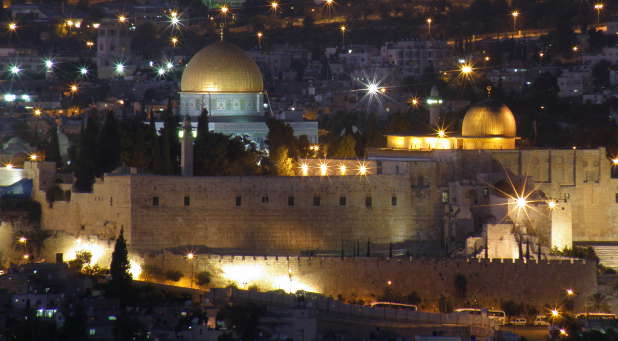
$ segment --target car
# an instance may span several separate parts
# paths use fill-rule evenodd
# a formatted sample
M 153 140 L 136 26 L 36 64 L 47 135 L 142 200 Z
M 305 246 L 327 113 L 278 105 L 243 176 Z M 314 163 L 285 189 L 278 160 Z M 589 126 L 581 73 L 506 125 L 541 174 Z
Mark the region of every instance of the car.
M 510 323 L 511 325 L 522 326 L 526 325 L 527 323 L 527 322 L 526 318 L 522 317 L 513 317 L 512 319 L 511 317 Z
M 545 315 L 537 315 L 533 323 L 534 326 L 549 326 L 549 322 L 547 320 Z

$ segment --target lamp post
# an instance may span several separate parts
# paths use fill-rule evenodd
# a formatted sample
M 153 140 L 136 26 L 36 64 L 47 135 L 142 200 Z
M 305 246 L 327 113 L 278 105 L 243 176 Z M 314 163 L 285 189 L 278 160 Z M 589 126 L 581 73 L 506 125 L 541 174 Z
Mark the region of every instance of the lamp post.
M 342 46 L 345 46 L 345 35 L 347 28 L 345 25 L 341 25 L 340 28 L 340 30 L 342 38 Z
M 597 12 L 597 25 L 601 24 L 600 23 L 600 14 L 604 7 L 604 4 L 602 3 L 598 3 L 594 5 L 594 8 Z
M 428 28 L 428 36 L 431 36 L 431 30 L 432 18 L 427 18 L 426 21 Z
M 194 262 L 195 254 L 191 252 L 186 255 L 187 260 L 191 262 L 191 271 L 190 284 L 190 288 L 193 288 L 194 272 Z
M 511 14 L 513 18 L 513 34 L 514 38 L 517 32 L 517 18 L 518 18 L 520 14 L 519 11 L 516 10 L 511 13 Z
M 258 45 L 258 47 L 261 51 L 262 44 L 261 46 L 263 35 L 262 31 L 257 33 Z

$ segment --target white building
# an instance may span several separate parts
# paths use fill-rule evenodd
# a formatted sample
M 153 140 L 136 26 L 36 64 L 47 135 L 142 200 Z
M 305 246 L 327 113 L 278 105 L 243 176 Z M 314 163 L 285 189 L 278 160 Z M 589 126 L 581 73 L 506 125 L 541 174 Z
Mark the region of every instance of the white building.
M 381 48 L 381 55 L 386 63 L 393 65 L 398 67 L 398 72 L 401 77 L 410 76 L 419 77 L 428 67 L 432 67 L 437 70 L 444 68 L 449 64 L 448 62 L 451 58 L 448 46 L 445 41 L 433 40 L 408 40 L 410 41 L 391 42 L 384 44 Z
M 585 79 L 589 73 L 578 71 L 564 70 L 557 80 L 558 85 L 560 89 L 559 93 L 559 97 L 570 97 L 581 96 L 583 92 L 585 83 Z

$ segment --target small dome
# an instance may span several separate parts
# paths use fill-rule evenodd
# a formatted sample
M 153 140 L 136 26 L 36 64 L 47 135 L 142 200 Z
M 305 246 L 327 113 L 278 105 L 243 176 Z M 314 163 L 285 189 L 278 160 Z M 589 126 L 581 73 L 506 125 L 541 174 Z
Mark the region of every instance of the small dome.
M 257 64 L 242 50 L 235 45 L 224 42 L 218 42 L 204 48 L 194 55 L 188 63 L 183 73 L 181 81 L 181 92 L 222 92 L 245 93 L 258 93 L 263 91 L 263 81 L 262 74 Z
M 516 123 L 514 115 L 508 107 L 499 101 L 493 100 L 486 100 L 472 106 L 465 115 L 462 126 L 462 137 L 516 137 Z

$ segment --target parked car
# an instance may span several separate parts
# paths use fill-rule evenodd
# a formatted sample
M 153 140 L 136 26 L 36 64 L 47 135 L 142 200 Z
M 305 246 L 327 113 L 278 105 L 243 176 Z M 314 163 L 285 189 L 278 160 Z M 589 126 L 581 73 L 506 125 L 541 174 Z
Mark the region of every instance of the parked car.
M 513 325 L 520 326 L 524 326 L 528 323 L 527 322 L 526 318 L 522 317 L 513 317 L 512 319 L 511 317 L 510 324 Z
M 537 315 L 533 323 L 534 326 L 549 326 L 549 322 L 547 320 L 545 315 Z

